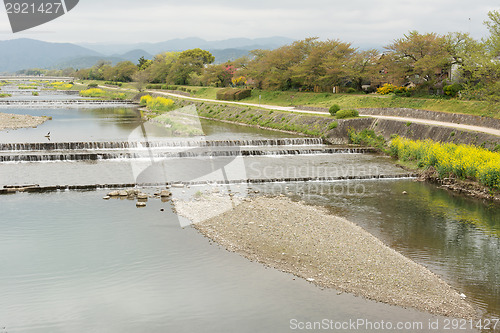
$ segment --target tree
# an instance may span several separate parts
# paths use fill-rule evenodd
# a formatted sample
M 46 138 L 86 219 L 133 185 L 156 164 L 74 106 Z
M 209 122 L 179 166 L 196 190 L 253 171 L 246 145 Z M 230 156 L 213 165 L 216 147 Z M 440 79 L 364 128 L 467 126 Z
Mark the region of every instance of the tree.
M 140 56 L 142 57 L 138 59 L 138 63 L 137 66 L 138 70 L 144 70 L 149 67 L 152 63 L 152 60 L 148 60 L 143 57 L 145 56 Z
M 492 57 L 496 57 L 500 56 L 500 12 L 495 10 L 488 12 L 488 18 L 490 19 L 484 22 L 490 33 L 490 37 L 486 41 L 487 45 Z
M 201 82 L 206 86 L 213 85 L 220 87 L 226 87 L 230 84 L 234 74 L 236 70 L 232 64 L 233 63 L 230 62 L 216 65 L 212 65 L 206 68 L 205 69 L 201 78 Z
M 128 61 L 122 61 L 117 64 L 114 68 L 114 81 L 128 82 L 132 81 L 132 77 L 137 71 L 138 70 L 136 66 L 132 62 Z
M 147 71 L 143 70 L 137 70 L 132 77 L 135 86 L 139 92 L 141 92 L 149 81 L 149 74 Z
M 201 75 L 203 69 L 205 65 L 212 63 L 215 59 L 211 53 L 207 51 L 198 48 L 181 52 L 178 59 L 171 67 L 166 79 L 166 82 L 180 85 L 184 85 L 189 84 L 189 79 L 195 75 Z
M 411 31 L 402 38 L 397 39 L 385 49 L 389 50 L 389 57 L 385 60 L 392 60 L 392 64 L 386 61 L 386 66 L 395 70 L 403 75 L 401 79 L 410 81 L 422 87 L 433 87 L 437 84 L 440 84 L 445 79 L 451 68 L 451 57 L 446 46 L 446 38 L 433 33 L 421 34 L 416 31 Z
M 156 55 L 150 66 L 148 66 L 145 70 L 149 75 L 148 81 L 154 83 L 165 83 L 168 76 L 172 67 L 177 61 L 179 59 L 180 53 L 178 52 L 167 52 Z
M 335 86 L 344 84 L 352 78 L 353 72 L 350 62 L 356 54 L 356 50 L 352 48 L 350 43 L 344 43 L 338 40 L 326 40 L 328 41 L 315 42 L 310 49 L 306 59 L 294 68 L 294 77 L 297 78 L 302 85 L 310 87 L 317 86 Z
M 181 59 L 189 59 L 189 61 L 204 64 L 210 64 L 214 62 L 215 58 L 209 51 L 203 50 L 199 48 L 195 48 L 195 49 L 188 50 L 181 52 L 180 56 L 178 57 Z
M 350 70 L 347 77 L 351 80 L 356 89 L 361 91 L 363 84 L 370 83 L 377 77 L 379 72 L 378 62 L 380 54 L 377 50 L 373 49 L 354 53 L 351 58 L 348 64 L 348 67 Z

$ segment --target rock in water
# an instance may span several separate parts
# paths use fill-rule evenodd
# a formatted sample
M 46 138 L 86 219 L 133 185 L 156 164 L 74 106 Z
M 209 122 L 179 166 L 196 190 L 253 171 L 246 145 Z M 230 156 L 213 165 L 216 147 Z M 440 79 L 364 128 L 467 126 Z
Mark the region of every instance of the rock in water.
M 142 200 L 146 200 L 148 199 L 148 195 L 144 193 L 139 193 L 138 195 L 137 193 L 137 198 Z
M 128 192 L 124 190 L 120 190 L 122 191 L 119 191 L 119 196 L 128 196 Z
M 113 197 L 119 196 L 119 191 L 111 191 L 113 192 L 109 192 L 108 195 L 108 196 Z
M 108 196 L 104 196 L 103 198 L 104 200 L 108 200 L 112 197 Z
M 172 193 L 170 191 L 166 190 L 162 190 L 160 194 L 161 197 L 168 197 L 172 196 Z
M 142 202 L 137 202 L 136 205 L 138 208 L 146 207 L 146 203 Z

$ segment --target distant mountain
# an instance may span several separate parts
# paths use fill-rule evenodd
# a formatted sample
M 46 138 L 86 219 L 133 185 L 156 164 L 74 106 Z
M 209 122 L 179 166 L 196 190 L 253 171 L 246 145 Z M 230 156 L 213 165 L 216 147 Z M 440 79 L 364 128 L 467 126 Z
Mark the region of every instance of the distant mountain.
M 46 67 L 46 69 L 62 69 L 71 68 L 76 69 L 89 68 L 93 66 L 98 62 L 102 60 L 103 61 L 111 62 L 112 65 L 115 65 L 120 62 L 126 60 L 120 57 L 107 57 L 102 55 L 100 56 L 90 56 L 78 57 L 64 60 Z M 135 63 L 138 61 L 132 61 Z
M 163 52 L 170 51 L 182 51 L 194 48 L 200 48 L 208 50 L 237 49 L 247 50 L 260 49 L 274 49 L 284 45 L 292 43 L 295 40 L 284 37 L 277 37 L 250 39 L 246 38 L 235 38 L 217 41 L 207 41 L 200 38 L 190 37 L 192 38 L 174 39 L 157 43 L 120 44 L 86 43 L 79 45 L 107 55 L 117 54 L 121 54 L 134 49 L 141 49 L 153 55 Z
M 67 43 L 51 43 L 25 38 L 12 40 L 0 41 L 0 72 L 14 72 L 21 69 L 32 68 L 45 68 L 63 60 L 77 57 L 90 56 L 100 56 L 98 52 L 73 44 Z
M 152 59 L 155 57 L 154 56 L 143 50 L 140 49 L 136 49 L 120 55 L 118 54 L 113 55 L 113 57 L 115 57 L 130 61 L 134 63 L 137 63 L 139 58 L 143 57 L 146 59 Z
M 242 57 L 249 55 L 249 51 L 240 49 L 224 49 L 222 50 L 209 50 L 215 58 L 215 64 L 226 63 L 224 62 L 235 60 Z
M 0 73 L 13 73 L 20 70 L 36 68 L 47 69 L 62 69 L 71 67 L 76 69 L 93 67 L 99 60 L 109 61 L 114 64 L 127 60 L 135 63 L 143 56 L 147 59 L 153 59 L 156 54 L 168 51 L 181 51 L 194 48 L 201 48 L 210 51 L 215 57 L 215 63 L 221 63 L 248 55 L 248 51 L 255 49 L 273 49 L 294 41 L 283 37 L 272 37 L 255 39 L 239 38 L 217 41 L 208 41 L 198 38 L 175 39 L 159 43 L 146 43 L 125 45 L 111 44 L 84 44 L 89 47 L 67 43 L 53 43 L 24 38 L 12 40 L 0 41 Z

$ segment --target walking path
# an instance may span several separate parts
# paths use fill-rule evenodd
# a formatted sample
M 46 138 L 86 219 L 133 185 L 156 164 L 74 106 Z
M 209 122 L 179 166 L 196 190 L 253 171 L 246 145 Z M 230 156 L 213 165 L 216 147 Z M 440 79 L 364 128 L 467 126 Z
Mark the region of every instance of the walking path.
M 500 136 L 500 130 L 486 127 L 477 126 L 438 121 L 414 118 L 400 117 L 390 116 L 368 115 L 359 114 L 362 116 L 370 117 L 380 119 L 394 120 L 396 121 L 417 123 L 435 126 L 448 127 L 459 129 L 486 133 L 498 136 Z M 224 101 L 221 103 L 257 107 L 266 109 L 299 113 L 322 115 L 328 114 L 327 112 L 303 110 L 297 109 L 293 107 L 288 107 L 272 105 L 258 104 L 240 102 Z M 201 101 L 214 102 L 214 100 L 193 97 L 189 97 L 173 93 L 153 91 L 149 91 L 147 92 L 166 95 L 178 98 Z
M 458 124 L 449 122 L 445 122 L 415 118 L 389 116 L 375 115 L 366 115 L 360 114 L 360 116 L 373 117 L 371 118 L 384 119 L 405 122 L 409 122 L 428 125 L 454 128 L 462 130 L 480 132 L 500 136 L 500 130 L 487 127 L 476 126 L 463 124 Z M 320 111 L 301 110 L 294 107 L 290 107 L 271 105 L 240 102 L 228 101 L 218 101 L 210 99 L 191 97 L 173 93 L 153 90 L 146 90 L 146 92 L 169 96 L 177 98 L 197 101 L 212 102 L 220 102 L 220 103 L 246 106 L 257 107 L 265 109 L 298 113 L 318 115 L 328 115 L 328 113 Z M 110 87 L 102 87 L 106 89 Z

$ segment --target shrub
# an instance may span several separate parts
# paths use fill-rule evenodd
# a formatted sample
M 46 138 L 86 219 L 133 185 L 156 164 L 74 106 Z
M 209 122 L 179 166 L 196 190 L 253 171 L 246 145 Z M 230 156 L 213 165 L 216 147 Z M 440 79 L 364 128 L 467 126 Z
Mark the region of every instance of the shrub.
M 108 85 L 112 85 L 120 87 L 122 86 L 122 82 L 112 81 L 105 81 L 104 84 Z
M 393 91 L 396 96 L 405 97 L 410 97 L 411 95 L 411 93 L 408 88 L 404 87 L 398 87 Z
M 365 129 L 357 133 L 353 128 L 349 128 L 348 133 L 349 141 L 354 144 L 356 144 L 375 147 L 385 151 L 386 142 L 383 136 L 377 136 L 374 130 L 369 129 Z
M 336 104 L 332 105 L 329 109 L 329 113 L 333 116 L 335 116 L 336 113 L 340 110 L 340 106 Z
M 141 105 L 146 105 L 149 110 L 154 111 L 169 111 L 173 109 L 174 105 L 174 101 L 170 99 L 163 97 L 158 97 L 154 98 L 149 95 L 148 95 L 141 97 Z
M 390 149 L 391 155 L 404 161 L 415 161 L 419 167 L 434 167 L 437 171 L 440 177 L 448 177 L 452 175 L 462 179 L 470 179 L 478 181 L 482 184 L 493 189 L 500 189 L 500 154 L 478 147 L 467 145 L 459 145 L 451 143 L 441 143 L 430 140 L 423 141 L 419 140 L 415 141 L 398 137 L 391 140 Z
M 118 93 L 108 92 L 98 88 L 91 88 L 89 89 L 80 91 L 80 96 L 85 97 L 94 97 L 111 99 L 118 100 L 122 100 L 126 99 L 126 94 L 122 93 Z
M 349 94 L 352 94 L 357 92 L 357 90 L 351 87 L 349 88 L 348 88 L 346 92 Z
M 332 122 L 328 125 L 328 130 L 332 130 L 338 127 L 338 122 L 336 121 Z
M 91 83 L 86 86 L 90 89 L 91 88 L 97 88 L 98 86 L 98 84 L 96 83 Z
M 140 98 L 140 105 L 145 106 L 153 99 L 153 97 L 149 95 L 145 95 Z
M 456 83 L 454 84 L 448 85 L 443 88 L 445 95 L 452 97 L 456 97 L 458 94 L 463 88 L 461 84 Z
M 347 109 L 349 110 L 341 110 L 336 113 L 336 118 L 339 119 L 352 118 L 359 117 L 359 113 L 357 110 L 351 109 Z
M 147 86 L 146 84 L 146 89 L 153 89 L 157 90 L 158 89 L 162 89 L 162 85 L 160 84 L 148 84 Z
M 225 101 L 241 100 L 243 99 L 251 96 L 251 90 L 249 89 L 241 89 L 225 88 L 227 89 L 222 89 L 217 92 L 216 97 L 217 100 L 227 100 Z
M 80 96 L 85 97 L 102 97 L 105 95 L 105 91 L 101 89 L 97 88 L 91 88 L 89 89 L 80 91 Z
M 397 87 L 394 85 L 386 83 L 381 87 L 377 89 L 377 93 L 381 95 L 386 95 L 392 93 Z
M 33 91 L 32 94 L 32 96 L 39 96 L 39 92 Z

